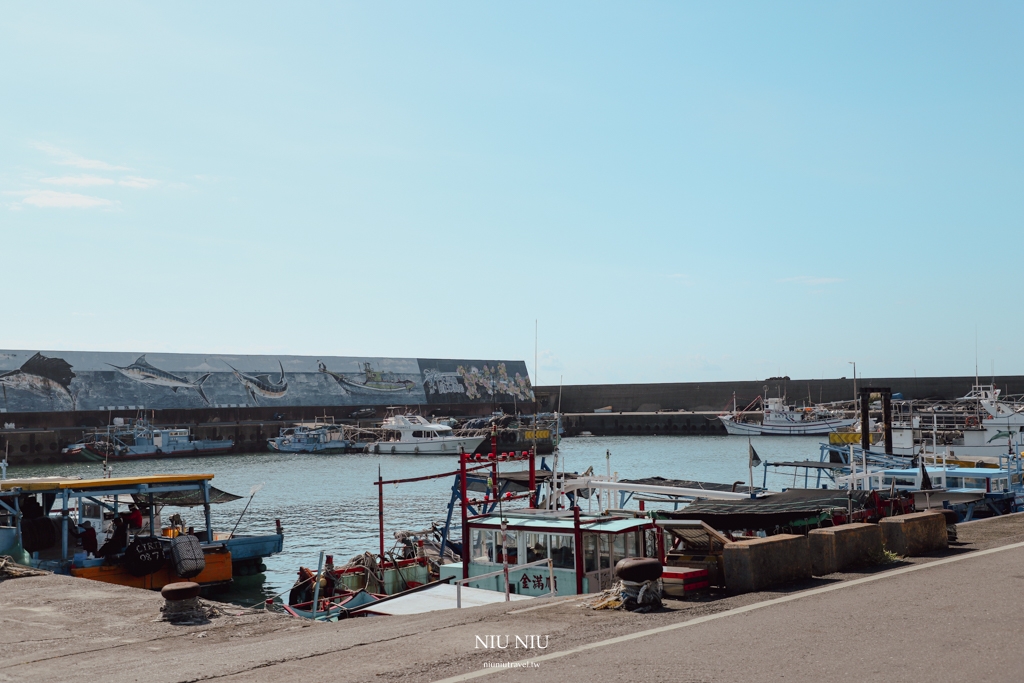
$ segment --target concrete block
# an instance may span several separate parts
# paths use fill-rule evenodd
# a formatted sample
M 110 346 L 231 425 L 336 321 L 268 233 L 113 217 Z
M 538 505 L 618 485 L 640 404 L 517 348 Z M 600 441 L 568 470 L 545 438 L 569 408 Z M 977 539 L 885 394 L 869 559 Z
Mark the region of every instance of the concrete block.
M 809 579 L 812 575 L 809 546 L 807 538 L 801 535 L 782 534 L 773 536 L 726 544 L 723 553 L 726 586 L 729 591 L 735 593 L 751 592 L 791 581 Z
M 945 515 L 940 512 L 922 512 L 883 518 L 879 523 L 885 548 L 901 556 L 915 556 L 947 548 L 948 544 Z
M 882 533 L 878 524 L 854 523 L 835 527 L 811 530 L 808 535 L 809 548 L 813 574 L 819 576 L 845 570 L 849 567 L 871 565 L 879 563 L 883 553 Z

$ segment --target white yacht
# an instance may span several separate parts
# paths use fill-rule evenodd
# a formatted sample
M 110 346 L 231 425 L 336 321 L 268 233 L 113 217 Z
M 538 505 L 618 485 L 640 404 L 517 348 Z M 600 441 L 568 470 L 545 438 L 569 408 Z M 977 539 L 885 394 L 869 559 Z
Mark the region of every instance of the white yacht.
M 839 414 L 821 407 L 811 407 L 799 409 L 786 403 L 783 397 L 763 399 L 763 419 L 759 422 L 743 420 L 743 412 L 735 411 L 719 416 L 728 433 L 734 435 L 824 435 L 852 425 L 858 420 L 851 418 L 846 418 Z
M 485 440 L 485 436 L 457 436 L 450 426 L 429 422 L 420 415 L 394 415 L 385 419 L 382 425 L 383 430 L 381 439 L 372 446 L 373 452 L 385 454 L 457 454 L 461 452 L 471 453 Z

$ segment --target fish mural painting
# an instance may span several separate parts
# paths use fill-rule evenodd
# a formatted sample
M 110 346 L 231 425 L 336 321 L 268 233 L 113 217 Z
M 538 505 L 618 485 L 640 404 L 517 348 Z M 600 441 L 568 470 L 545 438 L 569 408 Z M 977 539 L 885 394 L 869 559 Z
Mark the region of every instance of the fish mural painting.
M 406 392 L 411 392 L 415 385 L 414 381 L 403 378 L 392 372 L 374 370 L 372 364 L 368 362 L 363 362 L 363 369 L 361 373 L 338 373 L 328 370 L 325 364 L 318 361 L 318 371 L 331 377 L 347 391 L 387 393 Z
M 2 387 L 5 407 L 7 403 L 7 389 L 27 392 L 50 400 L 55 410 L 75 410 L 75 398 L 71 391 L 70 386 L 75 375 L 70 365 L 64 359 L 47 357 L 38 352 L 17 369 L 0 374 L 0 387 Z
M 134 362 L 130 365 L 123 367 L 108 363 L 112 367 L 125 376 L 131 379 L 149 385 L 169 388 L 174 392 L 181 388 L 194 390 L 206 404 L 211 405 L 203 389 L 203 384 L 211 377 L 212 373 L 207 373 L 192 381 L 175 375 L 155 367 L 147 362 L 145 353 Z
M 256 405 L 260 405 L 257 396 L 274 399 L 282 398 L 288 392 L 288 386 L 282 362 L 278 361 L 280 369 L 280 374 L 277 382 L 272 382 L 269 373 L 254 375 L 241 372 L 228 363 L 234 375 L 244 387 Z
M 493 410 L 506 402 L 510 408 L 533 399 L 524 361 L 327 356 L 192 354 L 123 352 L 0 350 L 0 414 L 101 411 L 105 420 L 110 411 L 221 409 L 267 407 L 314 407 L 340 417 L 377 415 L 381 406 L 437 406 L 446 411 L 454 404 L 482 404 Z

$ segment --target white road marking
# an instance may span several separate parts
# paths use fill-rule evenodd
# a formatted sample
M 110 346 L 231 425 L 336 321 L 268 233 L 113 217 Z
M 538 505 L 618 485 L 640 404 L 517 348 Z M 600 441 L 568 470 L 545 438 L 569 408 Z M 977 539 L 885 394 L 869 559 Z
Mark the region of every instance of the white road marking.
M 628 634 L 579 646 L 566 650 L 517 661 L 520 668 L 531 663 L 538 663 L 571 655 L 606 646 L 614 645 L 649 636 L 697 625 L 718 619 L 837 590 L 929 568 L 1008 550 L 1024 547 L 1024 541 L 1014 544 L 973 552 L 893 570 L 813 589 L 806 590 L 781 597 L 700 617 L 686 621 Z M 456 683 L 500 673 L 517 667 L 507 668 L 487 668 L 439 680 L 434 683 Z

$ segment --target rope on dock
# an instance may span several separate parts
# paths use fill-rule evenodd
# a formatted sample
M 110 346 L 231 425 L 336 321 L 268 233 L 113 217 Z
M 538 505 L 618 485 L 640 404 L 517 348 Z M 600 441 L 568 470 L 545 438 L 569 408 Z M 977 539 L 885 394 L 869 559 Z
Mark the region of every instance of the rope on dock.
M 0 556 L 0 581 L 13 578 L 18 578 L 49 575 L 51 572 L 30 567 L 16 563 L 14 559 L 10 556 Z

